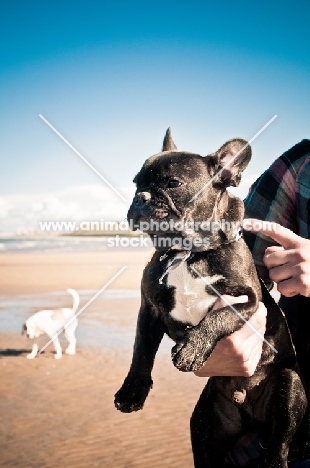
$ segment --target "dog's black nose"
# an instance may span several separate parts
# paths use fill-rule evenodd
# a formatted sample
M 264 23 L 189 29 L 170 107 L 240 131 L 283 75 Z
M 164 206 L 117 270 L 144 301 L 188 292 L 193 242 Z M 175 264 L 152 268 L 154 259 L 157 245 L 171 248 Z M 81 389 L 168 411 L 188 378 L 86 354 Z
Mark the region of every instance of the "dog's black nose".
M 141 192 L 137 193 L 134 199 L 134 204 L 135 208 L 142 208 L 147 201 L 151 199 L 151 195 L 150 192 Z

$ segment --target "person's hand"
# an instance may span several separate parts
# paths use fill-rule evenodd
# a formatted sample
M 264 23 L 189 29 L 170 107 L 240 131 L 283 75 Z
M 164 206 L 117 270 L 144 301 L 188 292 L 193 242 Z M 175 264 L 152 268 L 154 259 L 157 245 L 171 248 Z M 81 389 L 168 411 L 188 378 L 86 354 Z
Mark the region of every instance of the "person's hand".
M 195 375 L 200 377 L 223 376 L 241 376 L 248 377 L 254 374 L 261 355 L 263 341 L 261 337 L 265 334 L 267 311 L 263 303 L 259 303 L 259 308 L 248 321 L 259 333 L 260 337 L 246 322 L 242 328 L 231 335 L 220 340 L 216 345 L 212 353 L 202 368 L 195 372 Z M 242 296 L 236 297 L 224 295 L 223 297 L 231 304 L 240 303 L 244 303 L 248 301 L 248 296 Z M 214 305 L 213 310 L 227 306 L 227 302 L 220 298 Z
M 272 223 L 272 230 L 268 223 L 253 219 L 246 219 L 244 222 L 244 228 L 252 232 L 258 232 L 271 238 L 281 246 L 273 246 L 266 249 L 263 260 L 269 271 L 269 276 L 271 280 L 277 283 L 277 288 L 280 293 L 288 298 L 300 294 L 310 298 L 310 240 L 302 238 L 294 233 L 290 230 L 276 223 Z

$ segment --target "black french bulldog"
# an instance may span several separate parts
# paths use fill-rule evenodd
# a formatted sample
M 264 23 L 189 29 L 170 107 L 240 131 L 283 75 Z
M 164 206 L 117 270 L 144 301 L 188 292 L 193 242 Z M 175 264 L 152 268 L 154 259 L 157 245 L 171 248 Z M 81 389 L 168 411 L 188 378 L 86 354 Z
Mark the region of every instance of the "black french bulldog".
M 266 448 L 263 455 L 250 466 L 272 468 L 286 468 L 291 441 L 305 413 L 307 402 L 297 365 L 295 353 L 284 316 L 257 275 L 251 254 L 240 234 L 240 227 L 243 217 L 243 201 L 227 192 L 226 187 L 238 185 L 243 171 L 251 159 L 251 149 L 243 139 L 234 139 L 227 142 L 215 153 L 205 157 L 189 152 L 177 151 L 168 128 L 164 141 L 162 152 L 147 159 L 134 181 L 138 187 L 128 214 L 128 220 L 134 228 L 141 228 L 150 235 L 156 248 L 155 254 L 144 270 L 141 287 L 141 306 L 138 319 L 132 364 L 122 387 L 115 395 L 115 407 L 123 412 L 137 411 L 142 408 L 152 385 L 151 373 L 156 353 L 165 332 L 177 343 L 172 349 L 172 361 L 180 371 L 194 371 L 202 367 L 220 339 L 241 328 L 257 309 L 259 301 L 263 301 L 268 309 L 267 326 L 261 358 L 253 377 L 210 377 L 190 420 L 195 468 L 220 468 L 225 466 L 225 456 L 243 434 L 258 433 Z M 211 311 L 218 297 L 224 294 L 235 296 L 248 295 L 248 302 Z

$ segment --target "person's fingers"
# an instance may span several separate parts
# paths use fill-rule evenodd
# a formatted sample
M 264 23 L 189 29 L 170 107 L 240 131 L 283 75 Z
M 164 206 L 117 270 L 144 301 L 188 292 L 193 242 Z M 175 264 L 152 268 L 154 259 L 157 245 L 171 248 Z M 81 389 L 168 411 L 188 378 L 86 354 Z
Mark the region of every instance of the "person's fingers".
M 265 326 L 263 326 L 257 331 L 260 333 L 254 333 L 246 340 L 240 343 L 240 347 L 234 351 L 236 356 L 235 363 L 235 375 L 247 377 L 252 376 L 254 373 L 261 356 L 263 342 L 263 338 L 265 330 Z M 234 344 L 237 346 L 237 343 Z
M 281 294 L 287 297 L 292 297 L 298 294 L 299 294 L 300 286 L 298 282 L 298 279 L 294 278 L 289 278 L 278 283 L 277 285 L 277 289 L 280 293 Z
M 250 355 L 251 356 L 253 356 L 257 354 L 261 354 L 261 352 L 264 340 L 263 339 L 265 331 L 265 327 L 262 327 L 260 330 L 259 328 L 260 336 L 254 334 L 252 338 L 254 342 L 253 344 L 252 351 Z
M 256 335 L 260 337 L 264 334 L 267 312 L 267 310 L 263 303 L 259 303 L 258 310 L 252 315 L 248 321 L 246 321 L 242 327 L 227 338 L 227 340 L 231 342 L 236 350 L 238 351 L 238 348 L 244 345 L 245 340 L 246 341 L 251 337 Z M 260 330 L 262 328 L 263 332 L 261 334 Z
M 249 321 L 252 323 L 257 325 L 257 327 L 261 327 L 260 326 L 265 324 L 267 315 L 267 309 L 265 305 L 261 302 L 259 302 L 258 308 L 256 312 L 250 317 Z
M 283 265 L 288 262 L 287 251 L 283 249 L 284 250 L 270 252 L 269 250 L 267 253 L 267 248 L 264 256 L 263 259 L 264 265 L 269 269 L 282 265 Z
M 249 346 L 254 346 L 248 354 L 248 347 L 245 347 L 245 341 L 241 342 L 239 347 L 237 343 L 228 345 L 227 338 L 224 338 L 218 342 L 213 352 L 202 368 L 194 372 L 196 376 L 200 377 L 221 376 L 238 376 L 249 377 L 254 373 L 261 355 L 263 340 L 258 338 L 254 332 L 255 340 L 254 344 L 249 341 Z M 260 330 L 262 336 L 265 330 L 265 327 L 261 327 Z
M 270 246 L 266 248 L 265 253 L 265 254 L 269 254 L 270 253 L 283 251 L 285 250 L 283 246 L 275 245 L 274 246 Z
M 273 267 L 273 268 L 269 270 L 269 278 L 273 281 L 277 283 L 277 284 L 281 282 L 289 279 L 293 277 L 295 268 L 287 264 L 285 264 L 277 267 Z
M 243 342 L 242 347 L 240 354 L 243 356 L 242 369 L 242 376 L 250 376 L 254 374 L 255 370 L 260 359 L 263 345 L 265 331 L 266 327 L 265 323 L 259 328 L 257 328 L 257 333 L 253 333 L 248 339 Z
M 255 353 L 257 348 L 261 347 L 264 338 L 264 334 L 266 329 L 266 323 L 264 323 L 260 326 L 259 327 L 256 323 L 256 326 L 254 326 L 255 332 L 252 328 L 252 334 L 241 343 L 242 349 L 246 349 L 249 350 L 249 356 L 253 353 Z
M 264 332 L 265 334 L 267 309 L 260 301 L 258 309 L 244 326 L 233 334 L 222 339 L 217 343 L 211 355 L 202 368 L 195 372 L 196 376 L 202 377 L 217 376 L 248 376 L 253 375 L 261 354 Z M 223 296 L 236 302 L 240 302 L 240 297 L 245 303 L 248 299 L 247 295 L 232 298 L 231 296 Z
M 262 348 L 263 341 L 258 341 L 251 353 L 249 360 L 245 365 L 244 374 L 247 376 L 251 376 L 253 375 L 255 371 L 261 356 Z
M 263 340 L 259 339 L 256 336 L 255 338 L 256 340 L 251 349 L 248 360 L 248 363 L 251 364 L 254 362 L 256 362 L 256 366 L 260 357 L 263 343 Z
M 302 261 L 302 257 L 298 254 L 299 250 L 295 249 L 285 250 L 280 250 L 269 253 L 266 248 L 265 254 L 263 259 L 265 266 L 269 269 L 282 265 L 287 264 L 290 266 L 296 265 Z
M 238 303 L 244 303 L 248 301 L 248 297 L 247 295 L 235 296 L 226 295 L 222 295 L 215 303 L 213 307 L 213 310 L 228 306 L 229 304 L 232 305 Z
M 265 325 L 257 329 L 257 333 L 252 333 L 252 334 L 244 343 L 244 347 L 249 350 L 249 359 L 258 352 L 259 352 L 260 355 L 264 339 L 264 334 L 266 329 Z
M 276 223 L 268 223 L 260 220 L 254 219 L 245 219 L 243 222 L 244 229 L 253 232 L 258 232 L 267 236 L 271 238 L 285 248 L 293 248 L 299 245 L 300 241 L 300 237 L 294 233 L 290 230 Z

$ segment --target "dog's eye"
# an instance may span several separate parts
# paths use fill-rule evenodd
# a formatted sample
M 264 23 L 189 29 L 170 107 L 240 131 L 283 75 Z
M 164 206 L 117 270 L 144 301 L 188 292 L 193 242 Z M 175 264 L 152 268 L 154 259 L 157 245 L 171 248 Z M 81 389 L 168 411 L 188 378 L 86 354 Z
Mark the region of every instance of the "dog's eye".
M 170 179 L 172 180 L 169 180 L 168 184 L 168 188 L 175 188 L 180 186 L 181 184 L 182 186 L 181 182 L 175 179 Z

